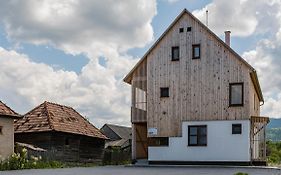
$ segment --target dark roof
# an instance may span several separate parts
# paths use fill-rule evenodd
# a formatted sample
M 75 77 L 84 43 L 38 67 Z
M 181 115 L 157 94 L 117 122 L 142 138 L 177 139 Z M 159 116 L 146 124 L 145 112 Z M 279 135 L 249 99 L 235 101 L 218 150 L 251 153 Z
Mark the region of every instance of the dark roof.
M 53 103 L 49 102 L 44 102 L 29 112 L 21 119 L 16 120 L 14 124 L 15 129 L 15 133 L 43 132 L 46 131 L 57 131 L 75 134 L 85 135 L 87 136 L 105 139 L 107 139 L 107 137 L 101 133 L 99 129 L 98 129 L 71 107 L 66 106 Z
M 127 127 L 118 125 L 108 124 L 104 124 L 107 126 L 115 133 L 121 138 L 124 139 L 130 139 L 131 137 L 132 130 L 131 127 Z
M 21 116 L 13 110 L 1 101 L 0 102 L 0 115 L 3 116 L 11 117 L 16 118 Z
M 147 59 L 147 55 L 154 49 L 166 34 L 168 32 L 169 32 L 172 28 L 183 15 L 186 14 L 188 15 L 206 30 L 213 36 L 222 44 L 232 53 L 235 55 L 235 59 L 236 58 L 243 63 L 253 72 L 251 76 L 253 76 L 255 80 L 254 83 L 255 88 L 258 94 L 259 99 L 261 102 L 265 102 L 264 101 L 261 89 L 260 90 L 260 85 L 257 77 L 256 70 L 245 60 L 229 46 L 223 41 L 213 32 L 205 25 L 190 12 L 186 9 L 184 9 L 169 26 L 164 32 L 155 42 L 144 55 L 137 63 L 133 68 L 125 77 L 123 80 L 125 82 L 131 84 L 132 76 L 137 67 L 146 59 Z

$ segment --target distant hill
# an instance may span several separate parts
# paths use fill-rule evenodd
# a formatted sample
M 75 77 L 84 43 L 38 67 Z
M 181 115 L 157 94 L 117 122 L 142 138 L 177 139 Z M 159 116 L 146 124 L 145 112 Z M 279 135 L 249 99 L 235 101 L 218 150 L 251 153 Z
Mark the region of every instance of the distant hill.
M 281 128 L 281 118 L 277 119 L 272 119 L 271 117 L 270 122 L 267 126 L 268 129 L 275 128 Z
M 281 141 L 281 119 L 270 119 L 270 122 L 267 126 L 266 132 L 266 136 L 267 140 L 277 141 Z

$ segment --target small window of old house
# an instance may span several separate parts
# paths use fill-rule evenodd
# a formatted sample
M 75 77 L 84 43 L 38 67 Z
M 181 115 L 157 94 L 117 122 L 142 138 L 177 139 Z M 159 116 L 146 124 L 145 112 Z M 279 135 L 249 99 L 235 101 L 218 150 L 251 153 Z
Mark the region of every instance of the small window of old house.
M 160 88 L 160 97 L 169 97 L 169 88 L 167 87 L 164 87 Z
M 0 135 L 4 134 L 3 133 L 3 126 L 0 126 Z
M 179 46 L 176 46 L 172 47 L 172 61 L 178 61 L 180 56 Z

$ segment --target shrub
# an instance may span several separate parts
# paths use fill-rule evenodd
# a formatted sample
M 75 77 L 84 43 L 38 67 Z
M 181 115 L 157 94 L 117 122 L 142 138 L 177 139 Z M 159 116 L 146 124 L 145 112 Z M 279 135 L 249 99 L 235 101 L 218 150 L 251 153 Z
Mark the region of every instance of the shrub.
M 12 170 L 25 169 L 52 168 L 59 168 L 63 167 L 63 164 L 59 162 L 55 161 L 43 161 L 41 157 L 39 156 L 40 157 L 31 156 L 29 160 L 28 158 L 27 149 L 23 148 L 17 153 L 13 153 L 7 160 L 3 161 L 0 162 L 0 169 L 1 171 L 6 170 Z
M 248 173 L 247 173 L 238 172 L 238 173 L 233 174 L 235 175 L 248 175 Z
M 267 157 L 268 163 L 275 164 L 281 164 L 281 142 L 277 142 L 267 141 Z

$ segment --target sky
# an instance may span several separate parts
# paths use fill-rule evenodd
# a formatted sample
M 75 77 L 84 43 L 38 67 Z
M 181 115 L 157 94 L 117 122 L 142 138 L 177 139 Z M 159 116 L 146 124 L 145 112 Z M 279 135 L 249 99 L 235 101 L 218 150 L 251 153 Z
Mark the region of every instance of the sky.
M 217 0 L 104 0 L 9 0 L 0 2 L 0 100 L 5 103 L 19 113 L 24 114 L 43 102 L 48 101 L 70 106 L 87 118 L 99 128 L 105 123 L 112 123 L 124 125 L 130 125 L 130 101 L 131 97 L 130 86 L 122 81 L 124 77 L 161 34 L 184 8 L 191 12 L 205 24 L 205 11 L 209 10 L 209 28 L 223 39 L 225 30 L 231 30 L 231 47 L 254 67 L 257 71 L 266 104 L 261 107 L 261 115 L 276 118 L 281 118 L 281 0 L 239 0 L 233 1 Z

